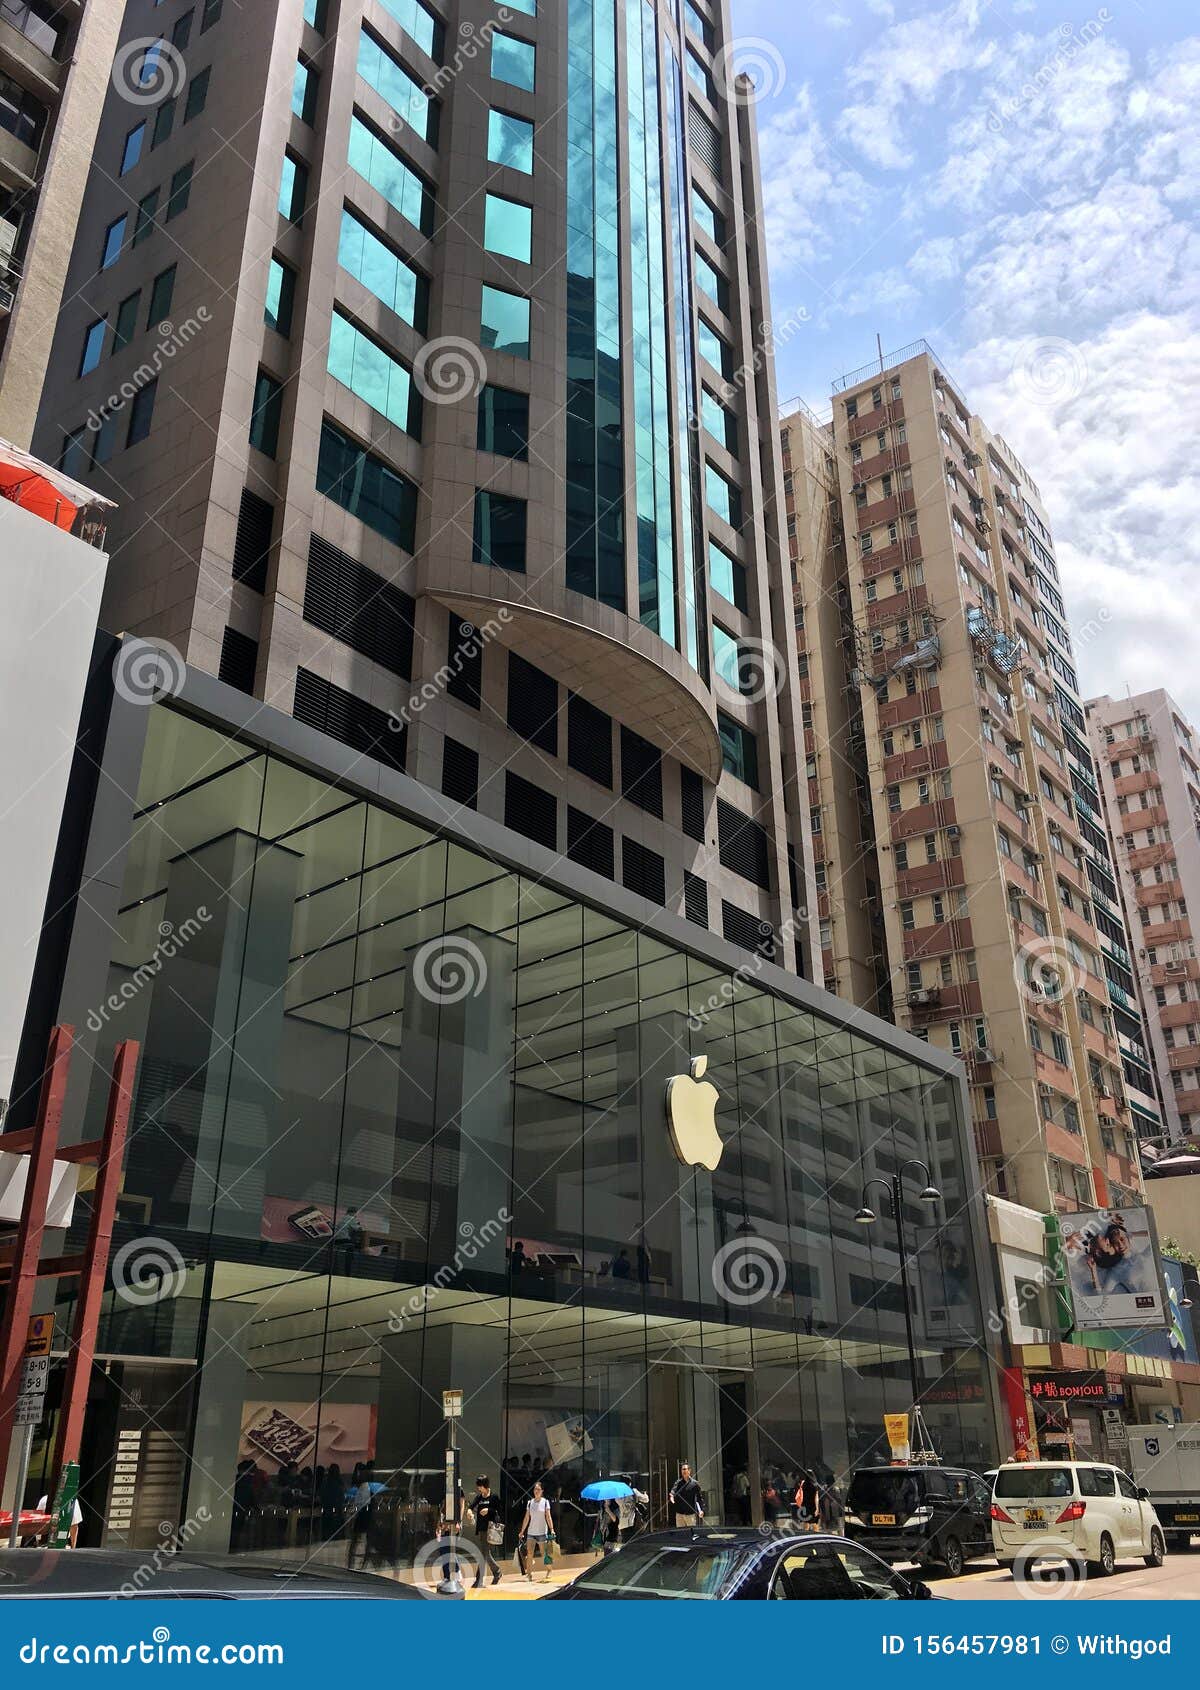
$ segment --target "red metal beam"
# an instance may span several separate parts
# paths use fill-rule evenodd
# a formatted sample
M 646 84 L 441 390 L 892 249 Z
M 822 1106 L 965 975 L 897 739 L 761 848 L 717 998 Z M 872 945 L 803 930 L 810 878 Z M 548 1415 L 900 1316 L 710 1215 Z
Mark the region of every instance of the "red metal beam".
M 59 1024 L 51 1033 L 34 1127 L 21 1216 L 15 1240 L 13 1268 L 0 1324 L 0 1462 L 6 1459 L 9 1448 L 30 1315 L 32 1311 L 53 1168 L 66 1093 L 68 1069 L 73 1042 L 73 1028 Z
M 96 1183 L 92 1195 L 92 1217 L 81 1267 L 74 1333 L 68 1350 L 50 1495 L 55 1495 L 65 1463 L 78 1460 L 94 1355 L 101 1302 L 105 1286 L 117 1199 L 122 1176 L 123 1157 L 139 1050 L 137 1041 L 124 1041 L 116 1047 Z

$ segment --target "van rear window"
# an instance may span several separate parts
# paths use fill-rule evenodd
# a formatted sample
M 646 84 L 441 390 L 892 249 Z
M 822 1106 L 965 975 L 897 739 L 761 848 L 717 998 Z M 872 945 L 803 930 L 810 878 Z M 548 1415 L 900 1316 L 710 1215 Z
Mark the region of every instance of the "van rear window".
M 902 1517 L 910 1513 L 921 1503 L 921 1491 L 913 1474 L 905 1469 L 863 1469 L 852 1475 L 847 1498 L 847 1506 L 855 1513 L 890 1512 Z
M 996 1477 L 994 1494 L 998 1497 L 1015 1498 L 1049 1498 L 1068 1497 L 1074 1495 L 1074 1475 L 1069 1467 L 1032 1467 L 1014 1466 L 1001 1468 Z

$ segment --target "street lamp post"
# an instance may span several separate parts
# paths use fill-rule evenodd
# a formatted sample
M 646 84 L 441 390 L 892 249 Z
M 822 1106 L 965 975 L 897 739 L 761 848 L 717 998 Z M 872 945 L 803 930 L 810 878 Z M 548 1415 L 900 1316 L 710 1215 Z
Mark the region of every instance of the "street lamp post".
M 872 1225 L 878 1217 L 867 1203 L 867 1195 L 871 1185 L 881 1185 L 890 1195 L 892 1214 L 896 1225 L 902 1294 L 914 1411 L 920 1406 L 920 1389 L 913 1329 L 907 1253 L 902 1212 L 902 1181 L 904 1173 L 911 1168 L 918 1169 L 925 1183 L 919 1195 L 919 1201 L 932 1204 L 940 1201 L 941 1193 L 932 1183 L 929 1168 L 923 1161 L 914 1158 L 905 1162 L 889 1180 L 876 1176 L 865 1183 L 862 1189 L 862 1203 L 854 1219 L 861 1225 Z

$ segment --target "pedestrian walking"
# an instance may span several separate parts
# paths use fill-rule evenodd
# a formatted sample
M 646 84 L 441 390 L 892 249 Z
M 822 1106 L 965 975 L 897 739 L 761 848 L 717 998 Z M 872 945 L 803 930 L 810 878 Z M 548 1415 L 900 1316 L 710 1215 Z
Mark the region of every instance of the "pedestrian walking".
M 482 1552 L 482 1559 L 478 1565 L 474 1588 L 482 1588 L 485 1583 L 485 1569 L 491 1572 L 493 1585 L 498 1584 L 502 1576 L 502 1569 L 496 1551 L 503 1544 L 504 1526 L 500 1499 L 491 1492 L 489 1475 L 479 1475 L 476 1480 L 476 1489 L 468 1506 L 473 1517 L 477 1542 Z
M 545 1557 L 553 1552 L 550 1546 L 555 1540 L 553 1519 L 549 1502 L 544 1495 L 541 1482 L 535 1480 L 518 1535 L 518 1559 L 527 1581 L 533 1582 L 531 1567 L 539 1558 L 545 1569 L 545 1580 L 549 1580 L 549 1564 Z
M 744 1466 L 739 1466 L 733 1479 L 732 1494 L 738 1523 L 748 1527 L 751 1523 L 750 1484 L 749 1476 Z
M 608 1499 L 602 1506 L 600 1529 L 601 1548 L 604 1559 L 610 1557 L 622 1547 L 621 1518 L 620 1504 L 614 1499 Z
M 687 1462 L 680 1465 L 680 1473 L 670 1493 L 670 1505 L 675 1517 L 676 1527 L 689 1527 L 703 1524 L 705 1511 L 705 1500 L 704 1495 Z

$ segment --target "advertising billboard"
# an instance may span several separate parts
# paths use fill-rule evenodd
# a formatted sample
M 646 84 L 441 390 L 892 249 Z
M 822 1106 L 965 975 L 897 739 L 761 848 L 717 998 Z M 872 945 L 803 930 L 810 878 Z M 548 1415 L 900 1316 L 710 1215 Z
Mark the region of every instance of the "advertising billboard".
M 1162 1270 L 1151 1212 L 1143 1207 L 1127 1206 L 1059 1215 L 1060 1234 L 1077 1330 L 1148 1328 L 1166 1326 Z

